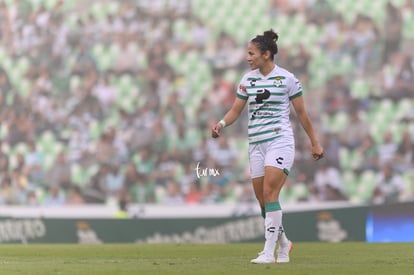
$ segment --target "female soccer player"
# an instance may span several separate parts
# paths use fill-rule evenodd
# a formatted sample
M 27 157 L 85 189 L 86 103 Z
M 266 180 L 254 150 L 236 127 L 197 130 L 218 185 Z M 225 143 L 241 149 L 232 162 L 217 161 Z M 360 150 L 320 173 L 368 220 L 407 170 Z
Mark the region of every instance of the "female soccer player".
M 277 41 L 279 36 L 272 29 L 267 31 L 262 35 L 258 35 L 248 43 L 246 59 L 252 70 L 244 75 L 237 90 L 237 96 L 231 108 L 219 122 L 211 128 L 213 138 L 219 137 L 220 131 L 227 126 L 235 122 L 240 115 L 246 104 L 248 105 L 248 120 L 249 159 L 254 192 L 262 210 L 262 214 L 265 219 L 265 242 L 263 251 L 259 252 L 259 256 L 250 262 L 255 263 L 275 263 L 274 251 L 278 242 L 277 263 L 289 262 L 289 253 L 292 247 L 291 241 L 287 238 L 282 225 L 282 212 L 279 200 L 279 194 L 294 161 L 295 148 L 293 132 L 289 118 L 291 102 L 301 124 L 308 136 L 312 147 L 311 152 L 314 159 L 318 160 L 323 157 L 323 149 L 319 142 L 309 117 L 305 108 L 301 85 L 297 78 L 290 72 L 274 64 L 274 57 L 278 51 Z

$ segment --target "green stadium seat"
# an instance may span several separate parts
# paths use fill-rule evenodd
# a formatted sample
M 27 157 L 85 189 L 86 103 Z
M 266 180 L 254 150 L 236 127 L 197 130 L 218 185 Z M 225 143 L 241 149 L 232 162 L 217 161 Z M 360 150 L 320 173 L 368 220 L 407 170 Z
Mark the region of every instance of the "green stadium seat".
M 403 124 L 398 121 L 392 121 L 394 122 L 390 122 L 387 126 L 387 129 L 392 133 L 393 137 L 393 141 L 397 143 L 398 144 L 401 142 L 402 138 L 402 133 L 408 129 L 407 125 Z
M 81 83 L 81 79 L 78 75 L 74 75 L 70 77 L 69 86 L 70 86 L 70 90 L 73 91 L 79 88 Z
M 411 200 L 414 195 L 414 171 L 407 171 L 402 175 L 405 187 L 402 196 L 403 199 Z
M 0 124 L 0 140 L 4 140 L 6 136 L 7 136 L 9 131 L 8 132 L 8 127 L 5 123 L 1 123 L 3 124 Z M 8 143 L 4 143 L 2 144 L 4 148 L 4 146 L 8 146 Z
M 238 73 L 235 69 L 228 69 L 230 70 L 226 70 L 224 73 L 223 79 L 231 83 L 238 83 L 240 77 Z
M 184 169 L 183 165 L 181 164 L 177 164 L 179 165 L 175 165 L 174 170 L 174 179 L 176 182 L 180 182 L 180 181 L 184 175 L 185 170 Z
M 12 90 L 12 92 L 7 94 L 6 98 L 5 99 L 6 105 L 8 106 L 12 106 L 12 105 L 14 102 L 15 93 L 14 92 L 16 91 Z
M 379 106 L 378 113 L 376 114 L 377 118 L 379 118 L 382 120 L 377 120 L 375 121 L 380 121 L 384 124 L 388 123 L 394 120 L 395 120 L 396 105 L 392 100 L 388 99 L 382 99 L 382 100 Z
M 334 64 L 331 73 L 332 74 L 344 75 L 349 73 L 353 71 L 354 67 L 354 62 L 351 56 L 349 55 L 345 55 L 343 56 L 342 56 L 337 64 Z
M 46 8 L 46 9 L 50 10 L 53 9 L 56 5 L 58 1 L 59 0 L 44 0 L 42 1 L 44 5 Z
M 349 170 L 342 170 L 344 171 L 342 174 L 342 180 L 344 187 L 344 191 L 346 196 L 351 199 L 354 199 L 356 192 L 357 194 L 358 178 L 353 171 Z
M 309 45 L 318 43 L 321 37 L 321 33 L 322 33 L 321 29 L 317 27 L 314 25 L 306 25 L 301 35 L 300 41 L 297 42 L 303 45 Z M 315 53 L 311 51 L 319 50 L 319 47 L 313 47 L 309 49 L 307 47 L 307 49 L 311 54 Z
M 406 11 L 408 12 L 403 12 L 403 20 L 404 18 L 402 33 L 404 38 L 408 40 L 414 39 L 414 27 L 413 29 L 414 21 L 414 16 L 413 12 L 410 12 Z
M 11 152 L 9 153 L 16 154 L 26 154 L 28 151 L 28 146 L 27 144 L 23 142 L 20 142 L 17 144 L 12 148 L 11 147 Z
M 189 42 L 189 33 L 190 35 L 189 29 L 188 20 L 187 20 L 180 18 L 176 20 L 173 23 L 172 30 L 173 28 L 174 35 L 178 37 L 184 41 Z
M 369 131 L 374 140 L 377 144 L 381 143 L 383 140 L 383 134 L 385 130 L 386 124 L 385 125 L 382 123 L 378 122 L 376 123 L 372 123 L 371 122 Z M 381 121 L 380 119 L 379 121 Z
M 15 83 L 15 88 L 16 88 L 18 93 L 21 97 L 26 98 L 30 95 L 31 89 L 31 83 L 26 79 L 22 77 L 20 81 L 16 85 Z
M 0 64 L 7 73 L 12 69 L 13 65 L 13 60 L 7 55 L 1 60 L 0 61 L 1 63 Z
M 103 130 L 102 128 L 102 124 L 98 121 L 96 120 L 92 120 L 89 124 L 89 134 L 93 141 L 94 140 L 98 140 Z
M 120 76 L 118 84 L 118 87 L 121 93 L 128 93 L 132 90 L 133 86 L 133 81 L 132 77 L 128 74 L 124 74 Z
M 56 138 L 53 132 L 48 130 L 46 131 L 44 131 L 37 141 L 36 144 L 36 148 L 41 152 L 45 154 L 54 152 L 55 146 Z
M 399 120 L 407 116 L 409 113 L 414 107 L 414 106 L 411 99 L 407 98 L 402 98 L 404 99 L 399 100 L 395 107 L 395 116 L 396 120 Z
M 0 46 L 0 66 L 3 66 L 5 60 L 8 59 L 9 59 L 9 57 L 7 51 L 5 49 L 4 50 L 2 46 Z
M 71 179 L 73 183 L 81 187 L 84 187 L 89 181 L 93 175 L 97 173 L 99 166 L 96 164 L 89 167 L 83 167 L 78 163 L 75 163 L 71 164 Z
M 89 9 L 89 12 L 99 21 L 105 19 L 106 15 L 107 17 L 107 12 L 106 8 L 107 4 L 99 1 L 95 1 Z
M 352 81 L 350 89 L 351 95 L 353 98 L 362 99 L 368 98 L 370 94 L 369 85 L 367 80 L 363 78 L 357 78 Z
M 44 170 L 47 170 L 51 168 L 56 158 L 56 155 L 53 153 L 49 152 L 49 153 L 44 154 L 43 159 L 43 165 L 42 165 Z
M 196 0 L 197 1 L 193 1 L 193 6 L 192 4 L 193 11 L 200 19 L 204 20 L 208 20 L 213 16 L 214 12 L 213 8 L 210 7 L 210 4 L 214 1 L 210 1 Z
M 19 69 L 12 60 L 10 67 L 7 71 L 8 71 L 8 75 L 10 82 L 14 85 L 18 85 L 22 78 L 22 74 Z
M 97 65 L 100 71 L 105 71 L 109 69 L 114 63 L 115 59 L 118 49 L 117 45 L 112 44 L 108 47 L 106 47 L 102 44 L 99 43 L 92 47 L 92 54 L 95 59 L 97 63 Z
M 343 171 L 347 171 L 352 169 L 353 156 L 353 152 L 345 147 L 341 147 L 339 150 L 339 159 L 341 168 Z
M 195 148 L 200 142 L 202 138 L 202 133 L 199 129 L 192 127 L 191 126 L 188 130 L 187 135 L 187 140 L 188 144 L 191 148 Z
M 102 124 L 105 130 L 106 129 L 114 127 L 115 128 L 120 125 L 118 124 L 121 123 L 121 119 L 118 112 L 114 110 L 109 114 Z
M 28 58 L 26 57 L 20 57 L 15 64 L 15 66 L 18 70 L 21 76 L 23 76 L 27 72 L 30 67 L 30 62 Z
M 119 1 L 115 1 L 113 0 L 111 1 L 104 6 L 106 6 L 106 10 L 108 14 L 116 14 L 118 13 L 120 9 L 120 5 L 121 5 Z
M 380 26 L 384 24 L 386 14 L 385 3 L 384 1 L 367 1 L 367 4 L 369 4 L 369 8 L 368 6 L 365 10 L 368 14 L 374 21 L 376 24 Z
M 347 127 L 349 120 L 349 115 L 345 112 L 342 111 L 338 112 L 334 115 L 333 115 L 331 123 L 331 129 L 334 133 L 338 133 L 343 132 L 346 127 Z
M 77 22 L 79 18 L 80 17 L 76 14 L 69 14 L 66 18 L 66 26 L 71 30 L 73 30 L 77 28 Z M 71 2 L 73 1 L 65 1 L 65 3 Z
M 84 172 L 81 165 L 77 163 L 73 163 L 70 168 L 71 174 L 71 181 L 75 184 L 79 186 L 83 186 L 85 182 L 84 181 Z
M 88 180 L 94 175 L 98 172 L 99 168 L 99 165 L 95 163 L 96 164 L 90 165 L 90 166 L 86 168 L 86 175 Z
M 371 200 L 372 199 L 375 186 L 376 173 L 374 171 L 368 170 L 362 173 L 360 177 L 359 182 L 357 196 L 359 202 L 367 202 Z
M 166 189 L 164 187 L 157 185 L 155 189 L 155 197 L 156 203 L 160 204 L 161 203 L 162 203 L 164 199 L 167 194 L 166 193 Z
M 176 65 L 177 67 L 180 61 L 181 61 L 181 57 L 179 52 L 178 51 L 173 49 L 167 53 L 166 59 L 167 63 L 175 69 L 176 69 Z
M 315 70 L 310 81 L 310 84 L 311 88 L 315 88 L 320 87 L 325 83 L 328 77 L 328 73 L 326 69 L 322 67 Z
M 32 6 L 34 9 L 38 9 L 40 6 L 44 1 L 45 0 L 33 0 L 30 2 Z
M 235 138 L 230 138 L 229 140 L 229 144 L 238 152 L 237 163 L 236 165 L 239 176 L 244 174 L 246 166 L 250 165 L 249 164 L 248 153 L 248 144 L 245 139 Z

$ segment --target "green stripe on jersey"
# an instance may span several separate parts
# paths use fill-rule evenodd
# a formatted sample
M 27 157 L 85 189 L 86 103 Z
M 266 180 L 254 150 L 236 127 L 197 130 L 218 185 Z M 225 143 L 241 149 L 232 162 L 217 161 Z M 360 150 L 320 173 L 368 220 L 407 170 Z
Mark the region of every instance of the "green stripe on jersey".
M 299 92 L 294 95 L 290 97 L 289 96 L 289 100 L 292 100 L 297 97 L 302 96 L 302 91 Z
M 281 111 L 281 109 L 275 108 L 260 108 L 258 109 L 253 109 L 249 110 L 250 113 L 254 112 L 267 111 Z
M 252 133 L 254 134 L 249 134 L 248 137 L 251 137 L 265 134 L 270 133 L 275 131 L 273 130 L 267 130 L 267 131 Z
M 275 121 L 273 121 L 265 123 L 260 124 L 250 125 L 248 127 L 249 129 L 258 127 L 271 125 L 276 124 L 277 124 L 281 121 L 279 120 Z
M 271 77 L 267 79 L 269 80 L 280 79 L 284 79 L 287 77 L 283 76 L 274 76 L 276 77 Z
M 286 85 L 281 85 L 277 86 L 273 85 L 258 85 L 254 86 L 246 86 L 246 89 L 250 89 L 265 88 L 286 88 Z
M 248 96 L 244 96 L 239 94 L 236 94 L 237 97 L 241 99 L 246 100 L 248 99 Z
M 254 101 L 253 101 L 249 103 L 249 105 L 264 104 L 278 104 L 276 105 L 280 104 L 282 104 L 285 102 L 279 101 L 263 101 L 263 103 L 257 103 Z
M 282 137 L 282 135 L 280 135 L 266 139 L 253 142 L 248 143 L 251 144 L 258 144 L 263 143 L 269 141 L 271 141 L 278 138 Z
M 246 81 L 253 81 L 251 80 L 257 81 L 262 79 L 260 78 L 254 78 L 250 77 L 246 79 L 248 80 Z
M 270 95 L 280 96 L 284 96 L 286 94 L 284 93 L 270 93 Z M 258 93 L 248 93 L 249 96 L 254 96 L 258 95 Z
M 278 115 L 276 116 L 255 116 L 250 119 L 253 120 L 267 118 L 278 118 L 282 116 Z

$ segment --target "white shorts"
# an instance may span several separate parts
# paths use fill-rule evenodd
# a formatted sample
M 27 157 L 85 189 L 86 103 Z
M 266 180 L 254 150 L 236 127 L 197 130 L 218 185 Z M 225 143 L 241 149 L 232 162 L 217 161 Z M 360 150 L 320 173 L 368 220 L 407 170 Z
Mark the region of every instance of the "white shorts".
M 285 173 L 288 174 L 293 164 L 294 160 L 295 152 L 295 148 L 294 144 L 288 145 L 284 145 L 278 144 L 277 139 L 272 141 L 250 145 L 249 150 L 249 158 L 250 166 L 251 178 L 255 178 L 264 176 L 265 172 L 265 166 L 270 166 L 278 168 L 284 170 Z

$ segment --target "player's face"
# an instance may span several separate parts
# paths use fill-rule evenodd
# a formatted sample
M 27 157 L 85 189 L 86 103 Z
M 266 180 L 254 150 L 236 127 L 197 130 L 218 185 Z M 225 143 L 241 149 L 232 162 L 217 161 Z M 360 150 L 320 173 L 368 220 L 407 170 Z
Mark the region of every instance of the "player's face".
M 249 65 L 252 70 L 259 68 L 259 69 L 265 64 L 265 60 L 264 55 L 257 47 L 254 43 L 250 42 L 248 44 L 247 50 L 247 54 L 246 59 Z

